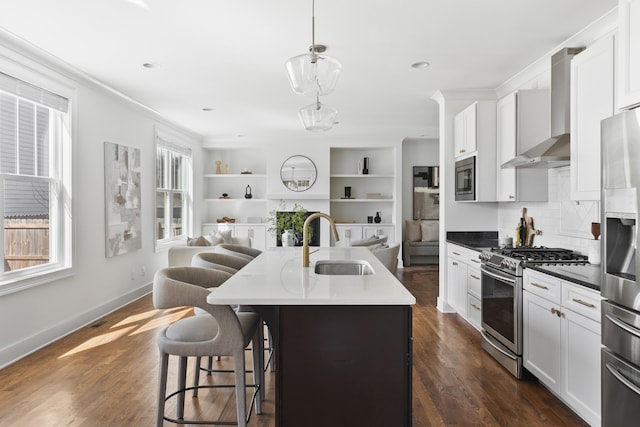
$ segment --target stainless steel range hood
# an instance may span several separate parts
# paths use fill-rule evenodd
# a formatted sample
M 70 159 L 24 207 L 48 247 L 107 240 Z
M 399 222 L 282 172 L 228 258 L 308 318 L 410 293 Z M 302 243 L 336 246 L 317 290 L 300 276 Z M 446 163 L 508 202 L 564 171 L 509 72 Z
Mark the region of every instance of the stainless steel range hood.
M 573 56 L 585 49 L 583 48 L 564 48 L 552 56 L 551 77 L 551 133 L 552 137 L 531 148 L 525 152 L 519 154 L 513 159 L 501 165 L 502 169 L 515 168 L 550 168 L 564 166 L 570 164 L 570 62 Z

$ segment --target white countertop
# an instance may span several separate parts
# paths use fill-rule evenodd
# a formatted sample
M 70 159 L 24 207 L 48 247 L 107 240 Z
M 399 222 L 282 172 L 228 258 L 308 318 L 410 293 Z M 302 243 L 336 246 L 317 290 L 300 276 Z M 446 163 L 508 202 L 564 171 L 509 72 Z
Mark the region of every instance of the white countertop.
M 271 305 L 412 305 L 416 303 L 415 297 L 384 266 L 368 249 L 360 247 L 346 248 L 310 248 L 310 267 L 302 268 L 302 247 L 291 248 L 270 248 L 235 274 L 221 286 L 211 292 L 206 301 L 211 304 Z M 321 275 L 314 273 L 315 263 L 320 260 L 349 260 L 366 260 L 373 268 L 374 274 L 361 276 L 347 275 Z

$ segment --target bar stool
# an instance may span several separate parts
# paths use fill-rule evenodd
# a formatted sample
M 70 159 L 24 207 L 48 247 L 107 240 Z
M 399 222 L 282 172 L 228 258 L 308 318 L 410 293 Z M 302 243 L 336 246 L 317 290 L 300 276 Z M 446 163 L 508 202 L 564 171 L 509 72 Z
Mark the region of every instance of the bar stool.
M 226 243 L 215 245 L 214 250 L 215 253 L 220 253 L 237 256 L 250 260 L 252 260 L 258 256 L 263 252 L 260 250 L 246 246 L 236 244 Z
M 160 364 L 157 417 L 155 426 L 162 427 L 164 420 L 182 424 L 229 424 L 229 422 L 217 421 L 184 420 L 185 392 L 191 389 L 226 387 L 235 387 L 231 385 L 196 385 L 186 388 L 187 357 L 204 357 L 217 355 L 232 356 L 234 364 L 237 414 L 237 425 L 247 427 L 247 404 L 244 390 L 247 386 L 245 375 L 245 348 L 252 342 L 254 383 L 249 385 L 254 391 L 249 409 L 249 417 L 255 401 L 256 414 L 262 413 L 261 403 L 262 395 L 259 390 L 264 387 L 264 372 L 262 368 L 263 349 L 262 323 L 258 314 L 249 312 L 236 313 L 228 306 L 207 304 L 206 299 L 210 292 L 209 288 L 216 287 L 228 279 L 229 274 L 211 269 L 192 267 L 169 267 L 160 270 L 155 274 L 153 284 L 153 303 L 156 308 L 163 309 L 187 306 L 196 307 L 206 311 L 209 315 L 198 315 L 178 320 L 165 328 L 158 334 L 157 342 L 160 353 Z M 178 389 L 167 396 L 166 392 L 169 355 L 179 356 L 179 366 Z M 177 395 L 177 418 L 165 417 L 165 402 L 170 398 Z

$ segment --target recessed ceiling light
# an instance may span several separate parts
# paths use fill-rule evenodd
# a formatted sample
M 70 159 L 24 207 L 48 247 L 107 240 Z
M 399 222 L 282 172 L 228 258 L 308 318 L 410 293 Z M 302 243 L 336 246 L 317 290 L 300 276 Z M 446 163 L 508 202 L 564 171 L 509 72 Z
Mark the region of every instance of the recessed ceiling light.
M 142 66 L 146 68 L 151 69 L 159 68 L 159 64 L 151 62 L 146 62 L 148 63 L 143 63 Z
M 418 69 L 421 68 L 426 68 L 430 66 L 430 63 L 426 61 L 422 61 L 418 62 L 411 64 L 411 67 Z
M 214 108 L 208 107 L 204 107 L 203 106 L 202 111 L 206 112 L 210 112 L 214 110 Z

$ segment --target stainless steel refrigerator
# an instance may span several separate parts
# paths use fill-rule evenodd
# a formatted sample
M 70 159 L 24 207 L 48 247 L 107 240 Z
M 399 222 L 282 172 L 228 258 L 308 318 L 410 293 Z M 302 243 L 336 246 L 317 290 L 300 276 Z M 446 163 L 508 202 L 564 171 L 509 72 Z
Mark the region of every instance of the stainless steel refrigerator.
M 602 303 L 602 341 L 603 345 L 601 362 L 602 376 L 602 425 L 606 427 L 637 426 L 640 422 L 640 285 L 637 281 L 636 270 L 639 255 L 637 250 L 638 234 L 638 190 L 640 186 L 640 108 L 624 112 L 602 121 L 602 226 L 602 278 L 601 295 L 607 300 Z

